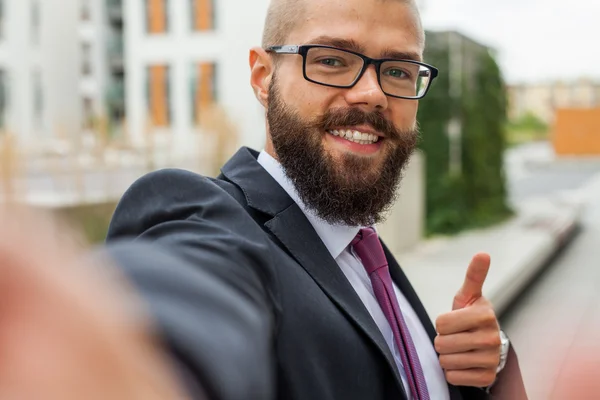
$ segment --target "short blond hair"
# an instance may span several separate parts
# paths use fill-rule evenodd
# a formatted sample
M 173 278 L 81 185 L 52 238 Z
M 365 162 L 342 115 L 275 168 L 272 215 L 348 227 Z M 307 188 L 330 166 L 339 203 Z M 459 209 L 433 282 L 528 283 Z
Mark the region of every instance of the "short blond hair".
M 291 31 L 296 27 L 297 21 L 302 21 L 306 8 L 303 0 L 271 0 L 268 10 L 264 26 L 262 42 L 263 49 L 271 46 L 284 45 Z M 418 21 L 415 27 L 418 33 L 420 42 L 423 46 L 425 39 L 418 8 L 414 0 L 376 0 L 381 2 L 386 1 L 400 1 L 408 5 L 414 11 Z

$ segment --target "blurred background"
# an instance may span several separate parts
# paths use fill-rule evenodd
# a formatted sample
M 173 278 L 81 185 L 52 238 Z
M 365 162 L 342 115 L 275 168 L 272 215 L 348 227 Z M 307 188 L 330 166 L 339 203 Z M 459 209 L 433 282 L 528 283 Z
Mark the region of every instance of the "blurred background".
M 399 257 L 433 317 L 446 310 L 449 298 L 460 285 L 466 265 L 475 251 L 491 252 L 493 264 L 486 288 L 515 344 L 519 348 L 531 399 L 549 399 L 571 347 L 581 342 L 579 333 L 600 327 L 600 200 L 600 22 L 600 2 L 593 0 L 527 0 L 494 2 L 487 0 L 423 0 L 419 3 L 428 37 L 425 61 L 440 68 L 440 76 L 420 106 L 419 121 L 424 139 L 405 176 L 400 198 L 380 232 L 388 244 Z M 4 202 L 16 201 L 56 211 L 83 230 L 91 242 L 101 242 L 116 203 L 128 186 L 141 175 L 158 168 L 179 167 L 216 177 L 220 167 L 242 144 L 260 150 L 264 144 L 264 111 L 254 97 L 249 82 L 248 49 L 260 44 L 267 0 L 0 0 L 0 195 Z M 549 338 L 555 331 L 564 338 L 558 344 Z M 540 362 L 543 355 L 554 361 Z

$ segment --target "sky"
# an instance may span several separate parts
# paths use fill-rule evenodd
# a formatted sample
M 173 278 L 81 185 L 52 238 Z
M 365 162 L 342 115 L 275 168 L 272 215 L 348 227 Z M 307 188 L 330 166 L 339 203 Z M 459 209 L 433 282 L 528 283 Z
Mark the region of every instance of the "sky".
M 555 80 L 573 81 L 583 77 L 587 77 L 600 81 L 600 0 L 421 0 L 421 11 L 425 28 L 432 31 L 449 29 L 456 30 L 476 40 L 497 50 L 499 62 L 507 83 L 540 82 Z

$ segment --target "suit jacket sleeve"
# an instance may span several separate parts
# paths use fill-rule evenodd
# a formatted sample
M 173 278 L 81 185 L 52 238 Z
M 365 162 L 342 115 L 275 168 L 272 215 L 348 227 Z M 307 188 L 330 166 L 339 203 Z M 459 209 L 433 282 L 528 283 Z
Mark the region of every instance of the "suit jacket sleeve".
M 517 355 L 511 344 L 506 365 L 502 372 L 498 374 L 497 380 L 491 390 L 491 398 L 495 400 L 528 400 L 519 364 Z
M 171 357 L 174 369 L 192 397 L 229 400 L 254 398 L 269 399 L 273 394 L 273 355 L 272 351 L 273 303 L 268 242 L 263 232 L 234 199 L 208 179 L 185 171 L 164 170 L 142 177 L 126 192 L 117 207 L 108 232 L 106 250 L 117 266 L 121 269 L 148 306 L 161 340 Z

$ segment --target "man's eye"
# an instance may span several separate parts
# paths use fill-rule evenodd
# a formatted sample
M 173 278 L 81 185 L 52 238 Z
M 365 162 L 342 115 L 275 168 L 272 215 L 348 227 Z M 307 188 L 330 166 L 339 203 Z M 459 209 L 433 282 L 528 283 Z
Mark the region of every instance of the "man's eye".
M 390 69 L 386 71 L 386 75 L 396 78 L 403 78 L 408 77 L 408 74 L 406 72 L 406 71 L 399 69 Z
M 343 66 L 343 64 L 340 60 L 331 58 L 327 58 L 319 61 L 321 64 L 329 66 Z

